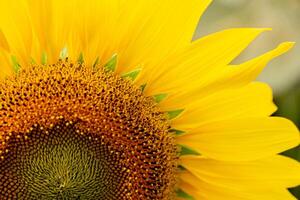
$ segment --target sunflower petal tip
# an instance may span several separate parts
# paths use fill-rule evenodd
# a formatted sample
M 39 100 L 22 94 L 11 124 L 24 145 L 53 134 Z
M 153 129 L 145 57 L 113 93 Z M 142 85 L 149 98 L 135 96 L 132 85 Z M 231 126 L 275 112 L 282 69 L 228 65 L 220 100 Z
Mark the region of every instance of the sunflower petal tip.
M 292 135 L 293 133 L 293 137 L 290 138 L 293 139 L 294 145 L 295 146 L 296 146 L 300 144 L 300 133 L 297 126 L 294 123 L 294 122 L 286 118 L 281 117 L 277 117 L 278 119 L 283 121 L 284 122 L 285 120 L 286 127 L 288 127 L 290 131 L 289 131 Z
M 265 32 L 268 31 L 272 31 L 273 29 L 268 27 L 264 28 L 265 27 L 261 28 L 250 28 L 248 29 L 253 29 L 253 30 L 258 32 L 259 33 Z
M 265 28 L 260 28 L 264 31 L 272 31 L 273 29 L 269 27 Z
M 295 43 L 296 42 L 287 41 L 289 42 L 284 42 L 279 45 L 278 47 L 285 48 L 287 50 L 288 50 L 294 47 Z
M 280 44 L 279 44 L 277 48 L 275 49 L 278 53 L 278 55 L 284 54 L 285 53 L 291 49 L 295 44 L 295 42 L 284 42 Z
M 290 50 L 294 45 L 296 43 L 292 42 L 284 42 L 282 43 L 281 43 L 274 49 L 270 51 L 263 55 L 263 56 L 267 56 L 267 61 L 269 61 L 275 58 L 284 54 Z

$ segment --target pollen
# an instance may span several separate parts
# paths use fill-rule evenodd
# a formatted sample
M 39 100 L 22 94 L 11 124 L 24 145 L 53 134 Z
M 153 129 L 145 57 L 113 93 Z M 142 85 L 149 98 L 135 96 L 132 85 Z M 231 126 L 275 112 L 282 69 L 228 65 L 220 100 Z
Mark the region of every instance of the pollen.
M 37 198 L 48 199 L 142 199 L 168 199 L 172 198 L 176 176 L 178 153 L 177 147 L 173 136 L 170 132 L 170 125 L 165 113 L 160 110 L 153 98 L 145 96 L 139 87 L 135 86 L 130 79 L 123 78 L 99 66 L 88 67 L 81 63 L 70 62 L 67 59 L 52 65 L 33 65 L 27 68 L 23 68 L 15 75 L 0 82 L 0 96 L 1 100 L 0 113 L 0 199 L 33 199 Z

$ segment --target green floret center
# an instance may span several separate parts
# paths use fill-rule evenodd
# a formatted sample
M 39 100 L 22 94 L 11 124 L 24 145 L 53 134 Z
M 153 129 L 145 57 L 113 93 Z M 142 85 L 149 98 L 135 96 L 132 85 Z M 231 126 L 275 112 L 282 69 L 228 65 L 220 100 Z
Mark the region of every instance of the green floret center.
M 7 162 L 1 164 L 0 168 L 4 175 L 0 181 L 0 192 L 9 192 L 5 196 L 12 198 L 33 199 L 56 199 L 61 200 L 66 199 L 117 199 L 123 191 L 121 183 L 125 181 L 126 175 L 121 164 L 117 163 L 119 159 L 116 153 L 109 149 L 108 146 L 104 145 L 100 138 L 93 135 L 80 132 L 72 125 L 66 126 L 65 123 L 61 123 L 48 130 L 41 130 L 41 127 L 37 127 L 24 137 L 11 139 L 9 151 L 7 157 Z
M 94 153 L 88 150 L 83 142 L 74 140 L 65 142 L 61 138 L 57 138 L 56 143 L 44 145 L 45 146 L 39 145 L 38 150 L 24 161 L 26 162 L 22 176 L 28 184 L 28 190 L 32 196 L 39 196 L 50 199 L 73 199 L 90 196 L 91 197 L 100 192 L 100 190 L 105 187 L 104 182 L 98 181 L 102 179 L 99 175 L 100 171 L 105 174 L 107 170 L 103 162 L 94 155 Z

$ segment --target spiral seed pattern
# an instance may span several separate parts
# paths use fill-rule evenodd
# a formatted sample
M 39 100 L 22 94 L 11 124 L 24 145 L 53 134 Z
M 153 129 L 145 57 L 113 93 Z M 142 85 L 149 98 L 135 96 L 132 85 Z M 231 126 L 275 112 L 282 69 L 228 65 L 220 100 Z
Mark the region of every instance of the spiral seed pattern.
M 174 138 L 169 132 L 170 126 L 165 113 L 161 112 L 152 97 L 146 97 L 138 87 L 134 86 L 131 80 L 122 78 L 100 66 L 88 67 L 82 64 L 65 60 L 49 66 L 33 66 L 21 69 L 18 74 L 0 82 L 0 96 L 1 100 L 0 113 L 0 199 L 34 199 L 38 197 L 44 199 L 118 199 L 170 199 L 173 193 L 176 174 L 178 152 Z

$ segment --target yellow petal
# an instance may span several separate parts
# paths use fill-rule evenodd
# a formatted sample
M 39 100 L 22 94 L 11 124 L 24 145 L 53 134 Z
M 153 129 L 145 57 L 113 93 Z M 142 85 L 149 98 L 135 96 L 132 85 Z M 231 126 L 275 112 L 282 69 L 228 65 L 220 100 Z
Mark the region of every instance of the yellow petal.
M 276 117 L 268 117 L 263 118 L 250 118 L 230 120 L 214 122 L 201 126 L 193 130 L 189 133 L 177 137 L 177 143 L 191 147 L 202 154 L 212 158 L 222 160 L 231 160 L 235 161 L 244 160 L 253 160 L 273 155 L 293 147 L 299 144 L 299 133 L 295 125 L 287 119 Z
M 233 66 L 233 65 L 228 68 L 227 67 L 227 71 L 223 77 L 224 78 L 218 81 L 222 82 L 225 81 L 227 85 L 228 84 L 237 84 L 239 85 L 248 83 L 251 81 L 255 80 L 267 64 L 269 62 L 276 57 L 277 57 L 285 53 L 293 47 L 295 43 L 293 42 L 286 42 L 281 44 L 276 48 L 275 49 L 264 54 L 263 55 L 239 65 Z
M 85 63 L 91 67 L 98 58 L 101 65 L 116 52 L 114 52 L 116 36 L 119 34 L 117 30 L 118 24 L 117 20 L 120 14 L 120 0 L 109 0 L 93 1 L 77 0 L 76 10 L 82 14 L 79 15 L 75 13 L 74 20 L 74 24 L 70 34 L 71 35 L 71 39 L 68 44 L 70 47 L 70 54 L 74 57 L 78 57 L 81 52 L 84 58 Z M 81 38 L 78 42 L 78 35 Z
M 185 84 L 182 84 L 184 88 L 176 90 L 178 92 L 171 93 L 167 99 L 161 103 L 161 107 L 168 107 L 168 105 L 171 105 L 179 107 L 182 105 L 187 104 L 197 99 L 202 98 L 215 92 L 223 89 L 234 88 L 240 87 L 247 84 L 252 81 L 254 81 L 265 66 L 274 58 L 286 52 L 292 47 L 294 43 L 287 42 L 280 45 L 275 49 L 264 54 L 263 55 L 244 63 L 236 66 L 229 66 L 221 68 L 211 73 L 204 73 L 204 75 L 200 77 L 200 74 L 197 84 L 192 83 L 187 79 Z M 193 80 L 190 76 L 189 79 Z
M 281 188 L 264 188 L 264 187 L 257 189 L 248 188 L 250 189 L 228 188 L 212 184 L 204 181 L 198 178 L 189 172 L 185 170 L 180 176 L 181 181 L 179 187 L 187 193 L 191 194 L 196 200 L 205 200 L 203 199 L 210 200 L 261 200 L 259 199 L 268 200 L 295 200 L 295 198 L 289 193 L 287 189 Z
M 5 47 L 10 49 L 11 53 L 17 57 L 19 62 L 22 64 L 29 62 L 32 48 L 32 43 L 33 37 L 31 28 L 31 24 L 29 15 L 28 8 L 24 0 L 18 0 L 14 1 L 0 1 L 0 29 L 3 34 L 1 39 L 3 43 L 3 36 L 5 37 L 5 41 L 10 45 Z M 3 44 L 1 46 L 3 47 Z
M 199 156 L 185 156 L 181 158 L 181 164 L 193 174 L 200 179 L 212 184 L 222 187 L 240 190 L 266 190 L 279 188 L 283 189 L 296 186 L 300 184 L 300 164 L 296 161 L 284 156 L 276 155 L 261 160 L 238 162 L 229 162 L 213 160 Z
M 149 86 L 146 91 L 151 94 L 169 91 L 187 90 L 190 86 L 194 87 L 200 83 L 204 76 L 206 76 L 210 73 L 219 73 L 219 71 L 227 65 L 235 58 L 259 35 L 263 32 L 270 29 L 242 28 L 238 28 L 236 29 L 231 29 L 218 32 L 207 36 L 196 41 L 195 41 L 186 48 L 179 52 L 167 58 L 164 58 L 162 62 L 157 65 L 152 66 L 147 75 L 151 78 L 148 82 Z
M 200 16 L 212 0 L 194 0 L 184 1 L 180 0 L 166 1 L 154 0 L 156 1 L 130 1 L 125 3 L 128 5 L 128 10 L 122 9 L 125 14 L 123 14 L 123 21 L 126 20 L 125 24 L 121 21 L 122 30 L 118 30 L 120 37 L 124 37 L 121 40 L 119 49 L 120 59 L 120 71 L 127 71 L 139 65 L 151 68 L 162 59 L 169 55 L 176 50 L 186 46 L 190 43 Z M 130 41 L 127 40 L 131 37 Z M 129 30 L 128 27 L 132 27 Z
M 108 32 L 113 32 L 112 26 L 116 23 L 108 23 L 108 18 L 111 19 L 111 16 L 118 16 L 114 9 L 113 5 L 117 4 L 119 1 L 115 0 L 89 1 L 77 0 L 71 3 L 67 1 L 51 0 L 53 1 L 42 0 L 40 1 L 28 0 L 28 5 L 33 22 L 33 28 L 37 36 L 39 44 L 39 54 L 46 51 L 49 63 L 58 62 L 60 51 L 64 48 L 68 48 L 68 55 L 72 60 L 76 60 L 81 53 L 84 54 L 86 63 L 91 64 L 91 58 L 95 61 L 97 56 L 99 56 L 103 53 L 98 48 L 105 49 L 107 45 L 106 44 L 110 39 Z M 103 39 L 104 34 L 106 40 Z M 98 50 L 97 54 L 94 50 Z
M 0 48 L 1 48 L 6 51 L 9 51 L 9 46 L 7 40 L 4 35 L 2 31 L 0 29 Z
M 0 64 L 1 68 L 0 73 L 0 80 L 12 74 L 13 73 L 13 69 L 10 56 L 6 51 L 1 51 L 0 49 Z
M 65 47 L 68 34 L 69 34 L 72 23 L 73 15 L 70 13 L 68 8 L 73 8 L 74 3 L 70 4 L 67 8 L 65 1 L 61 1 L 58 5 L 56 0 L 49 1 L 45 0 L 41 0 L 37 1 L 33 0 L 27 0 L 27 4 L 32 22 L 32 30 L 34 31 L 36 38 L 35 37 L 36 42 L 32 54 L 33 59 L 38 63 L 41 63 L 42 55 L 43 54 L 47 55 L 47 62 L 52 63 L 56 62 L 59 57 L 59 52 Z
M 173 124 L 176 129 L 188 131 L 202 124 L 208 123 L 213 121 L 217 121 L 226 120 L 237 118 L 261 117 L 265 117 L 271 115 L 276 109 L 276 107 L 272 101 L 272 93 L 271 88 L 267 85 L 262 83 L 254 82 L 240 88 L 234 89 L 223 90 L 215 93 L 211 95 L 200 99 L 193 102 L 189 104 L 185 105 L 185 111 L 180 117 L 173 120 Z M 174 109 L 172 107 L 167 109 L 168 110 Z

